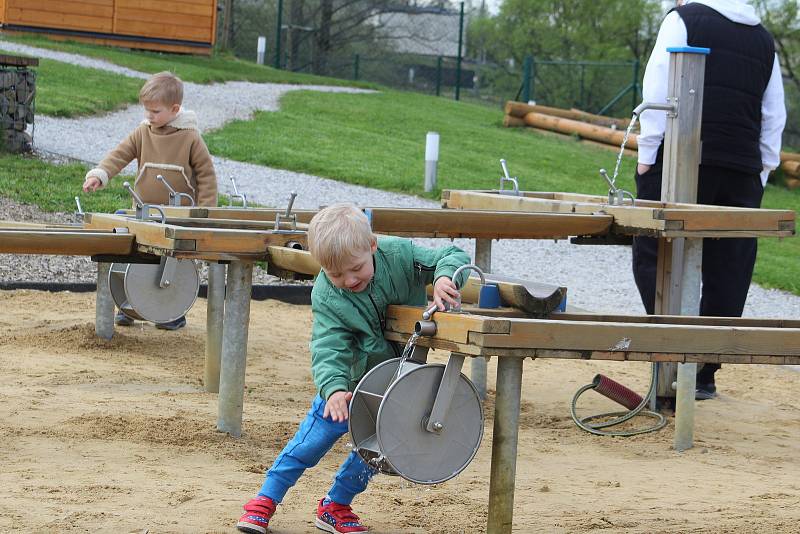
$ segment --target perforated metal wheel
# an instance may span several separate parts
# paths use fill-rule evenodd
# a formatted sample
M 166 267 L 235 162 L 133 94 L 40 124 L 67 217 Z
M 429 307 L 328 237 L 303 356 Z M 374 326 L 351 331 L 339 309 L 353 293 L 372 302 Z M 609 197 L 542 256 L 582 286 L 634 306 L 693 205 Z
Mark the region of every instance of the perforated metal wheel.
M 158 323 L 173 321 L 185 315 L 195 302 L 199 287 L 199 276 L 194 260 L 178 260 L 169 286 L 164 288 L 159 286 L 162 270 L 161 264 L 135 264 L 113 263 L 109 273 L 109 284 L 113 298 L 118 308 L 133 318 Z
M 425 429 L 445 368 L 443 364 L 426 364 L 410 370 L 389 386 L 384 395 L 377 414 L 376 425 L 376 436 L 380 453 L 392 469 L 405 479 L 419 484 L 434 484 L 449 480 L 466 468 L 477 453 L 483 434 L 484 420 L 482 407 L 477 390 L 470 380 L 461 373 L 441 432 L 433 433 Z

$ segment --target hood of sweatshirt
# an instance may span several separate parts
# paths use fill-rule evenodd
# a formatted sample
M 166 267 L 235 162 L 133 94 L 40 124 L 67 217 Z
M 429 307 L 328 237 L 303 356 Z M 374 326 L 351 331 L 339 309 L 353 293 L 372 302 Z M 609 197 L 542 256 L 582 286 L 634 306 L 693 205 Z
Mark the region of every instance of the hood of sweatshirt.
M 196 112 L 189 110 L 184 110 L 182 107 L 173 120 L 162 127 L 163 128 L 171 127 L 180 130 L 194 129 L 199 131 Z M 141 123 L 150 126 L 150 120 L 144 119 Z
M 743 0 L 686 0 L 684 4 L 696 3 L 705 5 L 713 9 L 721 14 L 731 21 L 736 23 L 754 26 L 760 24 L 761 20 L 755 10 L 755 8 Z

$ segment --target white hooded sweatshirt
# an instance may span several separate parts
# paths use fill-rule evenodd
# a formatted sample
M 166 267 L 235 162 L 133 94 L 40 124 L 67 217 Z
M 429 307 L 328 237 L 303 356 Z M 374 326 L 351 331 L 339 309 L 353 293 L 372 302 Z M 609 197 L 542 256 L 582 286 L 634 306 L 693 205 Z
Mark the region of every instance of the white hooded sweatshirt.
M 776 53 L 770 79 L 762 99 L 762 118 L 760 138 L 760 145 L 762 164 L 761 181 L 765 186 L 770 171 L 774 170 L 780 163 L 781 138 L 786 119 L 786 114 L 780 64 Z M 655 45 L 644 74 L 642 92 L 644 102 L 667 102 L 669 59 L 668 47 L 688 47 L 686 26 L 678 13 L 673 11 L 666 16 L 660 28 Z M 638 138 L 638 163 L 651 165 L 655 162 L 658 149 L 663 139 L 666 125 L 666 111 L 646 110 L 640 117 L 640 134 Z M 733 22 L 748 25 L 756 25 L 760 23 L 760 19 L 752 6 L 741 0 L 686 0 L 683 4 L 699 3 L 710 7 Z

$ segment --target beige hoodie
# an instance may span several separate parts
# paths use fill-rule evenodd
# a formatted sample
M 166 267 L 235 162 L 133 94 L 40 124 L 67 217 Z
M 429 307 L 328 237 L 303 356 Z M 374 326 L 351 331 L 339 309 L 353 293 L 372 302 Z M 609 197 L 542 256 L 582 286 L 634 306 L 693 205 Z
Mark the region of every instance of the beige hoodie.
M 155 179 L 160 173 L 175 191 L 191 195 L 199 206 L 217 206 L 217 181 L 211 157 L 197 127 L 197 121 L 195 112 L 181 109 L 175 119 L 166 125 L 155 129 L 146 119 L 99 163 L 98 167 L 89 171 L 86 176 L 96 176 L 104 186 L 133 160 L 137 159 L 138 169 L 134 189 L 146 204 L 169 204 L 169 193 L 165 186 Z M 158 164 L 170 166 L 169 170 L 157 168 Z M 182 167 L 182 172 L 175 167 Z

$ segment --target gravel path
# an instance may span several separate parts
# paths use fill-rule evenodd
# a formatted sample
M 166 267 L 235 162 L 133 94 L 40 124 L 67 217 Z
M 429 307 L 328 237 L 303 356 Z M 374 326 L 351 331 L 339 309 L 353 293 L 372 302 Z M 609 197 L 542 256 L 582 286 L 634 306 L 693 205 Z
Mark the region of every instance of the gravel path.
M 566 286 L 569 290 L 569 301 L 571 305 L 599 312 L 634 314 L 644 313 L 630 270 L 630 248 L 619 246 L 574 246 L 565 241 L 521 240 L 494 242 L 493 270 L 498 273 Z M 214 157 L 221 191 L 230 192 L 230 178 L 235 177 L 238 185 L 252 201 L 267 205 L 283 205 L 290 191 L 298 191 L 297 208 L 312 208 L 338 201 L 350 201 L 364 206 L 437 207 L 438 203 L 416 197 L 366 188 L 303 174 Z M 102 116 L 77 119 L 61 119 L 37 117 L 35 143 L 38 149 L 93 163 L 97 161 L 142 120 L 139 106 L 131 106 L 125 110 Z M 185 106 L 197 112 L 203 130 L 218 128 L 232 119 L 248 119 L 257 110 L 277 111 L 280 97 L 287 91 L 305 89 L 333 92 L 365 92 L 346 88 L 230 82 L 208 86 L 186 83 Z M 749 294 L 744 316 L 800 318 L 800 298 L 787 292 L 765 289 L 753 284 Z M 140 77 L 145 75 L 96 60 L 15 44 L 16 51 Z M 28 274 L 39 273 L 46 278 L 92 280 L 72 269 L 44 266 L 41 270 L 28 270 Z M 13 279 L 28 279 L 25 269 L 9 268 L 8 257 L 0 260 L 2 277 L 18 275 Z M 456 244 L 473 254 L 474 250 L 471 240 L 456 240 Z M 439 246 L 442 240 L 418 240 L 422 245 Z M 15 217 L 17 212 L 4 210 L 7 219 Z M 487 169 L 487 176 L 495 176 L 497 169 Z M 423 161 L 418 163 L 422 182 Z M 3 42 L 0 47 L 8 49 L 10 44 Z M 487 188 L 495 185 L 487 181 Z

